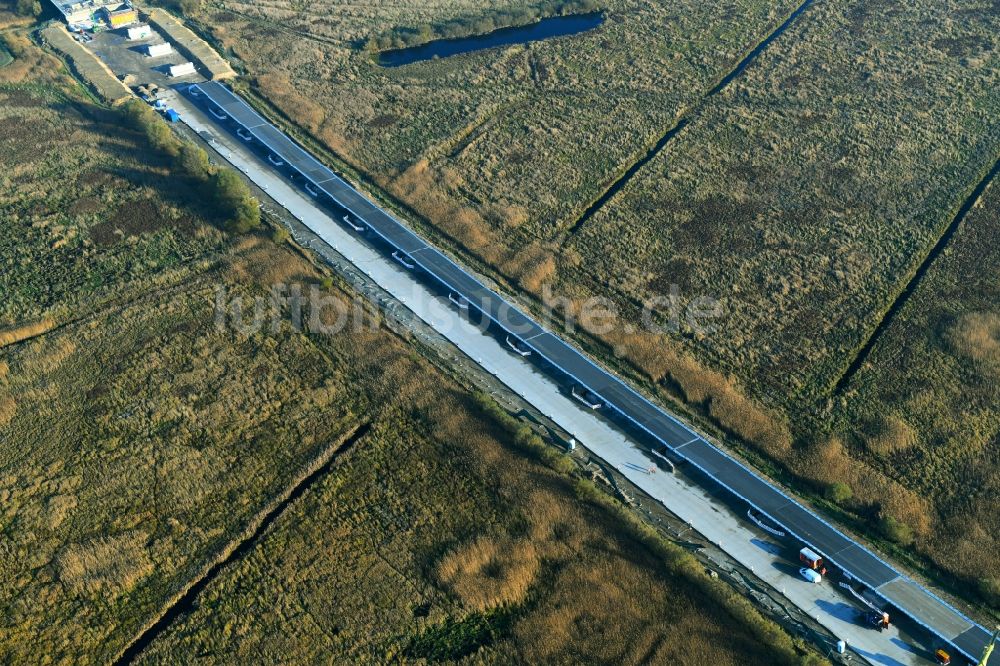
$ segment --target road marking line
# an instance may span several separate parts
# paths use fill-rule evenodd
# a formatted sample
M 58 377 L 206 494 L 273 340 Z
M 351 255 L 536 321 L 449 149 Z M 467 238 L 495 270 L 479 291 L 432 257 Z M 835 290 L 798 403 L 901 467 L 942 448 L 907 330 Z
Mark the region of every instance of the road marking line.
M 675 451 L 679 450 L 684 447 L 702 438 L 696 437 L 678 446 L 674 447 Z

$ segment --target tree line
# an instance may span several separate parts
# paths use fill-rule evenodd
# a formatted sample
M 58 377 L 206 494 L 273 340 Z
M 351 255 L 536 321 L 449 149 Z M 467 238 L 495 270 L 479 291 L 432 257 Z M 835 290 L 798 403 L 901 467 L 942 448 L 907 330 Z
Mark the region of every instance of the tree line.
M 143 133 L 154 148 L 172 159 L 174 167 L 200 184 L 205 192 L 207 202 L 223 221 L 226 229 L 239 233 L 244 233 L 260 226 L 260 212 L 258 203 L 244 180 L 231 168 L 212 165 L 205 150 L 192 142 L 181 140 L 158 114 L 141 101 L 132 99 L 122 109 L 129 125 Z

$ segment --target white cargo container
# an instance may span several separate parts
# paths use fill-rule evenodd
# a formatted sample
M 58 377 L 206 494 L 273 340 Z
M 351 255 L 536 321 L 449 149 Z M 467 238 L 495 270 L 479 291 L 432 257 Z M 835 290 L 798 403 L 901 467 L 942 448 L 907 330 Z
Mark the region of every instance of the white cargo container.
M 195 74 L 196 72 L 194 64 L 189 62 L 179 64 L 170 66 L 168 72 L 170 76 L 175 78 L 178 77 Z
M 127 39 L 131 41 L 136 41 L 148 38 L 153 34 L 149 25 L 138 25 L 128 28 L 126 32 Z
M 156 44 L 152 44 L 147 47 L 147 52 L 149 57 L 157 57 L 169 54 L 173 51 L 171 44 L 167 43 L 160 43 Z

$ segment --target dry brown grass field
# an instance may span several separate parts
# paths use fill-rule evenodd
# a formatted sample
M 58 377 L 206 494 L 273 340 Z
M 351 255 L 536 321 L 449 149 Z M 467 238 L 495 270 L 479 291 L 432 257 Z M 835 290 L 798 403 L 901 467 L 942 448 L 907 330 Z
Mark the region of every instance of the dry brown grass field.
M 966 198 L 1000 154 L 999 8 L 993 1 L 965 3 L 829 1 L 814 4 L 725 90 L 706 100 L 703 93 L 795 6 L 701 3 L 658 5 L 607 2 L 607 23 L 590 34 L 387 69 L 360 48 L 365 39 L 395 27 L 442 22 L 477 11 L 467 5 L 368 6 L 325 4 L 300 7 L 281 2 L 208 7 L 198 18 L 241 61 L 255 91 L 420 217 L 415 223 L 456 243 L 458 252 L 535 304 L 546 284 L 574 310 L 593 295 L 610 296 L 632 323 L 642 302 L 679 286 L 683 300 L 706 294 L 722 301 L 724 314 L 715 333 L 703 336 L 688 328 L 655 335 L 618 330 L 583 342 L 589 349 L 734 437 L 742 451 L 819 501 L 836 499 L 845 518 L 877 539 L 910 545 L 957 579 L 965 594 L 972 569 L 945 555 L 943 533 L 964 552 L 991 542 L 982 530 L 950 530 L 961 472 L 953 460 L 973 456 L 997 438 L 996 407 L 987 403 L 964 431 L 968 446 L 953 444 L 936 474 L 905 461 L 936 457 L 940 428 L 866 392 L 865 409 L 845 409 L 833 386 Z M 573 233 L 569 230 L 584 208 L 684 114 L 691 122 L 611 200 Z M 991 348 L 992 314 L 975 311 L 946 335 L 950 349 Z M 976 389 L 942 380 L 939 391 L 978 401 Z M 1000 603 L 993 584 L 982 584 L 987 601 Z M 482 6 L 482 15 L 517 4 Z
M 329 282 L 300 255 L 259 235 L 229 236 L 203 220 L 195 203 L 176 199 L 186 185 L 156 150 L 83 97 L 54 61 L 15 34 L 2 34 L 17 59 L 0 72 L 4 118 L 15 131 L 4 135 L 4 283 L 6 327 L 0 369 L 0 663 L 109 663 L 184 589 L 253 528 L 262 513 L 361 423 L 374 425 L 329 476 L 293 504 L 252 556 L 210 588 L 202 604 L 233 603 L 240 609 L 230 622 L 193 614 L 148 656 L 187 660 L 190 635 L 223 654 L 285 663 L 292 656 L 478 655 L 496 662 L 517 650 L 524 660 L 670 660 L 681 649 L 692 658 L 713 663 L 770 663 L 797 660 L 791 639 L 677 549 L 655 540 L 600 494 L 527 456 L 506 424 L 463 394 L 389 329 L 367 327 L 327 336 L 285 325 L 252 333 L 215 325 L 216 288 L 253 298 L 274 282 Z M 243 584 L 265 562 L 264 575 L 247 598 Z M 259 622 L 247 625 L 247 609 L 254 609 Z M 349 295 L 327 286 L 340 301 Z M 509 564 L 496 555 L 514 552 Z
M 169 159 L 148 147 L 139 133 L 123 127 L 121 113 L 81 102 L 79 94 L 57 77 L 59 62 L 31 45 L 23 34 L 8 32 L 3 37 L 24 55 L 0 70 L 0 117 L 6 130 L 0 135 L 3 168 L 0 172 L 0 287 L 0 331 L 33 325 L 44 318 L 74 318 L 112 299 L 123 299 L 157 283 L 164 285 L 181 278 L 209 257 L 222 243 L 221 233 L 200 218 L 198 208 L 187 203 L 198 199 L 195 188 L 185 177 L 171 173 Z
M 587 206 L 747 52 L 790 12 L 797 3 L 744 0 L 722 4 L 688 1 L 664 4 L 619 0 L 603 3 L 608 19 L 599 29 L 573 37 L 391 69 L 379 67 L 360 43 L 392 27 L 444 22 L 455 17 L 489 17 L 495 10 L 534 6 L 530 1 L 434 3 L 355 3 L 326 1 L 305 5 L 282 1 L 227 3 L 223 10 L 210 5 L 199 19 L 250 73 L 255 89 L 372 179 L 409 202 L 448 235 L 491 264 L 513 269 L 537 241 L 547 242 Z
M 604 505 L 582 498 L 571 480 L 524 457 L 466 398 L 447 388 L 419 362 L 400 359 L 380 382 L 403 387 L 406 399 L 391 398 L 372 431 L 338 462 L 337 468 L 276 523 L 257 550 L 210 585 L 197 609 L 156 642 L 138 663 L 169 664 L 198 659 L 206 664 L 313 662 L 385 663 L 395 661 L 502 663 L 696 663 L 703 664 L 776 663 L 782 652 L 765 646 L 708 597 L 682 584 L 687 576 L 707 579 L 695 565 L 679 576 L 682 567 L 626 529 Z
M 576 268 L 556 271 L 566 290 L 611 291 L 631 300 L 661 295 L 672 282 L 689 295 L 709 294 L 721 299 L 727 315 L 719 332 L 692 343 L 700 356 L 741 377 L 750 389 L 775 403 L 809 407 L 829 392 L 853 355 L 969 193 L 1000 155 L 1000 101 L 995 36 L 1000 25 L 1000 13 L 984 2 L 968 7 L 932 2 L 904 3 L 838 1 L 815 5 L 738 80 L 701 109 L 688 127 L 566 245 L 583 259 Z
M 996 510 L 1000 487 L 1000 279 L 995 268 L 1000 262 L 1000 187 L 994 184 L 954 237 L 949 250 L 939 258 L 905 308 L 898 315 L 848 389 L 844 405 L 836 411 L 839 423 L 849 435 L 847 442 L 853 454 L 913 489 L 930 515 L 930 529 L 918 535 L 918 543 L 940 565 L 975 585 L 986 599 L 1000 600 L 1000 578 L 988 567 L 982 567 L 981 555 L 1000 550 L 1000 524 Z M 898 425 L 885 428 L 886 417 Z
M 939 4 L 825 3 L 812 7 L 800 23 L 737 82 L 701 111 L 684 131 L 567 245 L 585 258 L 574 271 L 557 271 L 564 288 L 607 293 L 609 274 L 623 279 L 609 288 L 625 297 L 651 297 L 675 282 L 685 293 L 721 296 L 726 314 L 716 334 L 688 337 L 687 345 L 700 364 L 738 378 L 740 393 L 758 399 L 795 423 L 789 439 L 780 425 L 765 428 L 763 437 L 730 425 L 746 417 L 720 419 L 823 494 L 838 480 L 852 486 L 851 512 L 891 541 L 913 546 L 963 582 L 966 595 L 1000 605 L 996 584 L 982 583 L 973 558 L 956 554 L 996 549 L 992 519 L 968 517 L 969 502 L 989 502 L 963 484 L 971 460 L 988 479 L 997 473 L 987 452 L 999 432 L 996 394 L 980 382 L 936 372 L 941 346 L 925 347 L 919 342 L 940 334 L 940 322 L 923 317 L 878 347 L 897 364 L 922 370 L 927 394 L 942 397 L 941 404 L 923 411 L 902 408 L 892 389 L 901 379 L 889 368 L 867 371 L 865 381 L 886 387 L 880 392 L 867 391 L 846 415 L 832 395 L 833 385 L 970 192 L 1000 155 L 995 34 L 1000 25 L 1000 13 L 990 4 L 960 8 Z M 954 268 L 931 268 L 934 276 L 968 272 L 952 279 L 968 288 L 948 294 L 951 308 L 970 311 L 948 336 L 953 348 L 989 346 L 990 316 L 974 274 L 992 264 L 978 255 L 996 244 L 987 213 L 968 217 L 958 238 L 981 233 L 978 250 L 954 248 L 947 258 Z M 687 361 L 668 363 L 646 364 L 647 375 L 672 379 L 687 400 L 713 371 L 690 372 Z M 607 238 L 629 238 L 628 252 L 607 252 Z M 720 390 L 708 389 L 707 396 L 732 396 L 729 383 Z M 957 413 L 962 405 L 979 405 L 975 412 Z M 968 530 L 953 527 L 960 514 Z

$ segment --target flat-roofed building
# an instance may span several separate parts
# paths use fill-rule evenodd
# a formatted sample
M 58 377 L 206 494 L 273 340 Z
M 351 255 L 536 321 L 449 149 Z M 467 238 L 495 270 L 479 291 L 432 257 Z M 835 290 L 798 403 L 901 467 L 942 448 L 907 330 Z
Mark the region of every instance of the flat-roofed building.
M 128 4 L 124 4 L 112 9 L 109 7 L 103 7 L 107 22 L 110 28 L 114 29 L 124 27 L 132 24 L 138 22 L 138 12 Z
M 121 0 L 115 0 L 111 2 L 105 2 L 101 0 L 51 0 L 52 4 L 63 17 L 67 24 L 80 28 L 89 29 L 101 21 L 99 13 L 106 5 L 121 6 Z
M 89 30 L 104 24 L 112 28 L 120 28 L 138 22 L 138 12 L 132 6 L 130 0 L 50 0 L 66 22 L 72 28 L 85 29 Z

